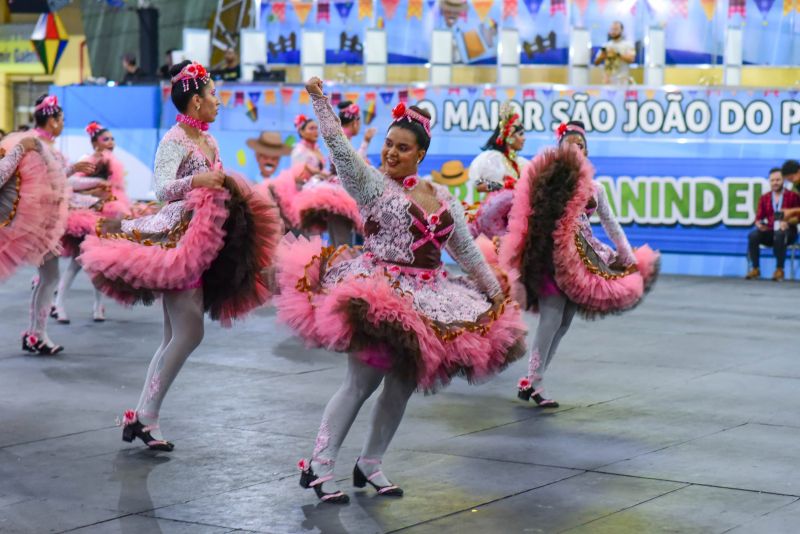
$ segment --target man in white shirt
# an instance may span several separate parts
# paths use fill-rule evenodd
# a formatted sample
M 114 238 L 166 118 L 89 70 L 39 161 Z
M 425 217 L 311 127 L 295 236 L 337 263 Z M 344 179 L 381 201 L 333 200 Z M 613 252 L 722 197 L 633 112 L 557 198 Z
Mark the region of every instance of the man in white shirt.
M 594 64 L 597 65 L 604 64 L 604 83 L 618 85 L 626 85 L 630 83 L 629 65 L 635 61 L 636 52 L 633 43 L 625 39 L 623 33 L 624 27 L 621 21 L 616 21 L 611 24 L 608 36 L 609 40 L 601 49 L 595 59 Z

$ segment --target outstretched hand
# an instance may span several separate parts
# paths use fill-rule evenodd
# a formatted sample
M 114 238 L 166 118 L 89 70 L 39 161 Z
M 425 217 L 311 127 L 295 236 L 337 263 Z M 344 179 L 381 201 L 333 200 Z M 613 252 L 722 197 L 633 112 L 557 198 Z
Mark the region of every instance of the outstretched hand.
M 323 81 L 318 77 L 313 77 L 308 80 L 306 84 L 306 88 L 307 92 L 311 95 L 319 96 L 323 96 Z

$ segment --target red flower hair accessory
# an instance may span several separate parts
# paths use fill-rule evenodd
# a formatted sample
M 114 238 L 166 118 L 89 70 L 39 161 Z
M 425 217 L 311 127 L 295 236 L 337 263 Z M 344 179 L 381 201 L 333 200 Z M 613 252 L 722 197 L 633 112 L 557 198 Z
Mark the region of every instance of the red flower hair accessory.
M 301 129 L 308 123 L 310 119 L 308 119 L 305 115 L 301 114 L 300 114 L 295 117 L 294 121 L 294 125 L 297 130 Z
M 354 103 L 345 108 L 341 111 L 342 115 L 351 119 L 356 118 L 360 116 L 360 107 Z
M 406 107 L 404 103 L 401 102 L 392 109 L 393 123 L 395 123 L 404 120 L 411 122 L 416 122 L 421 125 L 422 125 L 426 133 L 430 138 L 431 132 L 430 119 L 411 109 Z
M 86 126 L 85 130 L 90 137 L 93 138 L 104 128 L 97 122 L 93 121 Z
M 188 91 L 190 81 L 194 83 L 195 90 L 199 89 L 198 79 L 204 84 L 208 83 L 210 77 L 206 69 L 200 64 L 196 62 L 192 62 L 185 66 L 178 74 L 171 78 L 171 83 L 175 84 L 182 81 L 182 87 L 184 92 Z
M 566 123 L 561 123 L 558 127 L 556 131 L 556 135 L 559 141 L 563 138 L 567 131 L 568 127 Z

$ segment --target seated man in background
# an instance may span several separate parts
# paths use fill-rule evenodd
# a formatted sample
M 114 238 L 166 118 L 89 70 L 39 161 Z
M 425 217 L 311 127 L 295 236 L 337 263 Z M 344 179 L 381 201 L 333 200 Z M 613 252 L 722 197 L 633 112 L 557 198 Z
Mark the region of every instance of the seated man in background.
M 785 184 L 784 186 L 788 189 L 799 195 L 800 195 L 800 163 L 796 160 L 787 160 L 783 165 L 781 169 L 781 173 L 784 179 Z
M 756 229 L 749 234 L 748 255 L 753 267 L 746 276 L 746 280 L 760 278 L 759 262 L 760 258 L 760 245 L 773 246 L 776 262 L 776 267 L 771 280 L 778 281 L 783 281 L 787 246 L 795 242 L 797 238 L 797 224 L 791 220 L 796 209 L 800 207 L 800 196 L 785 189 L 781 169 L 773 168 L 770 172 L 769 177 L 770 191 L 762 196 L 759 201 L 755 221 Z

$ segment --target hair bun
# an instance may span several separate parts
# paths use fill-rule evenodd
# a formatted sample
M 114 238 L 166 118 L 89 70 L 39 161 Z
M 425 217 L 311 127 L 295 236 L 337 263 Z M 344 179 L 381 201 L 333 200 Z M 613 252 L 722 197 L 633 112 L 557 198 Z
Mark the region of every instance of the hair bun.
M 337 109 L 342 110 L 343 110 L 349 107 L 353 102 L 349 100 L 343 100 L 345 101 L 340 101 L 337 105 Z
M 585 126 L 583 122 L 584 121 L 576 120 L 572 120 L 567 123 L 567 124 L 572 126 L 576 126 L 584 130 L 585 130 Z
M 172 66 L 169 71 L 170 78 L 176 76 L 180 73 L 182 69 L 191 63 L 192 62 L 188 60 L 184 60 L 184 61 Z
M 408 108 L 418 113 L 424 117 L 430 120 L 432 117 L 429 111 L 416 105 L 413 105 Z

